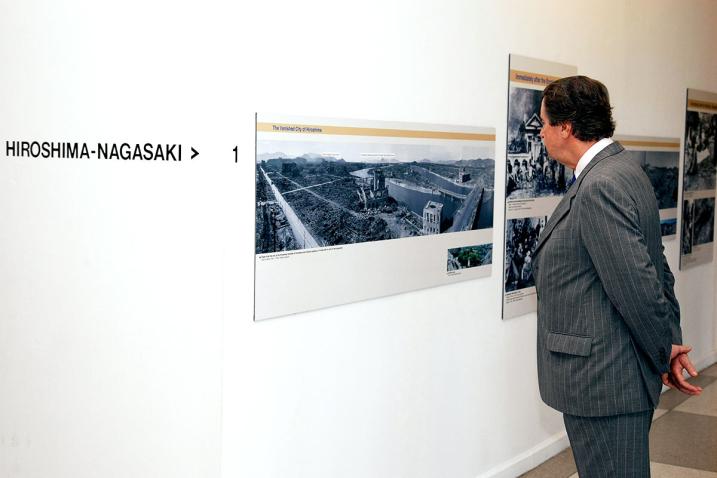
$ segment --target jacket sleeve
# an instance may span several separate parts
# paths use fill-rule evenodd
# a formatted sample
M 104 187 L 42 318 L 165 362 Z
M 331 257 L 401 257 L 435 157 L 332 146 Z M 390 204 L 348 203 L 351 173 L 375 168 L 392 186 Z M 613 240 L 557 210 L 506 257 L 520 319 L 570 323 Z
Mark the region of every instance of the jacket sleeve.
M 673 312 L 666 298 L 665 288 L 673 294 L 672 285 L 674 278 L 670 272 L 661 283 L 650 255 L 643 235 L 639 226 L 638 214 L 633 199 L 607 178 L 600 177 L 582 184 L 580 194 L 576 197 L 580 221 L 580 236 L 610 301 L 624 320 L 636 344 L 646 356 L 657 373 L 668 372 L 672 336 L 671 325 Z
M 682 345 L 682 333 L 680 323 L 681 316 L 680 311 L 680 307 L 674 291 L 674 286 L 675 280 L 668 263 L 664 255 L 664 246 L 662 246 L 663 252 L 662 256 L 664 272 L 663 273 L 663 293 L 668 303 L 671 312 L 670 328 L 671 330 L 672 344 Z

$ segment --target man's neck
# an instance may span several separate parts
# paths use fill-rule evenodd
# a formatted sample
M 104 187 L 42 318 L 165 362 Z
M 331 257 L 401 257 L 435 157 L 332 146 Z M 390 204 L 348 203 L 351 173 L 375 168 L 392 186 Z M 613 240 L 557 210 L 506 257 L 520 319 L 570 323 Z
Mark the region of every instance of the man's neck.
M 580 159 L 593 145 L 597 143 L 597 140 L 586 141 L 582 141 L 575 138 L 568 146 L 567 150 L 569 159 L 566 165 L 574 170 L 576 167 Z

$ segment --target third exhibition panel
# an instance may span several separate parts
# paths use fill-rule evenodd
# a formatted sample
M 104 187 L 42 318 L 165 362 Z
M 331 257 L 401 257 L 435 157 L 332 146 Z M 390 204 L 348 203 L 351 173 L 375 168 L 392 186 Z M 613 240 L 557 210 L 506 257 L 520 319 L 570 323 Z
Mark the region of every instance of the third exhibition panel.
M 679 164 L 680 142 L 678 138 L 665 138 L 634 136 L 615 135 L 614 139 L 620 142 L 630 154 L 634 160 L 639 162 L 649 179 L 654 189 L 659 209 L 662 235 L 663 240 L 674 239 L 677 233 L 677 208 L 679 181 Z
M 716 173 L 715 136 L 717 135 L 717 94 L 692 89 L 688 89 L 685 127 L 682 208 L 682 221 L 680 263 L 680 269 L 684 269 L 700 264 L 711 262 L 713 258 Z

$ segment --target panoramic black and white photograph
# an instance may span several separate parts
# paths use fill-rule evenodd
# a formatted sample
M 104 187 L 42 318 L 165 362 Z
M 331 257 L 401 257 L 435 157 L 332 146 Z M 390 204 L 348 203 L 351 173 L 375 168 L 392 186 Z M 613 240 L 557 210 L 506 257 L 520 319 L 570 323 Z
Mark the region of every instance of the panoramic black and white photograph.
M 681 250 L 681 255 L 688 255 L 692 253 L 693 237 L 693 231 L 694 205 L 692 201 L 687 200 L 683 201 L 682 220 Z
M 402 144 L 334 141 L 328 142 L 258 140 L 256 156 L 256 254 L 266 253 L 492 228 L 495 165 L 493 143 L 462 145 L 458 142 L 431 144 Z
M 693 245 L 699 245 L 713 242 L 714 238 L 714 226 L 715 204 L 715 198 L 703 198 L 694 200 L 693 225 Z
M 669 219 L 665 219 L 661 220 L 661 233 L 662 237 L 667 236 L 675 235 L 677 231 L 677 218 L 671 218 Z
M 523 289 L 535 285 L 532 270 L 532 260 L 541 230 L 545 227 L 547 216 L 507 220 L 506 226 L 505 280 L 505 292 Z
M 565 193 L 567 182 L 572 173 L 561 164 L 549 157 L 540 135 L 543 124 L 540 117 L 540 108 L 542 91 L 511 86 L 509 96 L 507 158 L 506 198 L 511 199 L 519 199 L 561 195 Z
M 453 271 L 486 265 L 492 263 L 492 244 L 479 245 L 456 248 L 448 249 L 447 264 L 447 271 Z
M 684 190 L 688 191 L 707 190 L 715 190 L 715 181 L 717 161 L 715 154 L 715 143 L 717 135 L 717 114 L 692 111 L 687 111 L 686 121 L 684 161 Z
M 659 209 L 668 209 L 677 207 L 679 180 L 679 152 L 661 151 L 628 151 L 640 164 L 650 180 L 654 190 L 658 203 Z

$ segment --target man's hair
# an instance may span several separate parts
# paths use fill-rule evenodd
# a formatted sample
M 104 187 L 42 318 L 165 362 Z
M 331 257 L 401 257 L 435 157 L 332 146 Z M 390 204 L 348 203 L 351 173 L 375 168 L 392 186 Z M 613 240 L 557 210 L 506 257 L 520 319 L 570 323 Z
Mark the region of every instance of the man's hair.
M 573 136 L 582 141 L 591 141 L 610 137 L 614 134 L 615 125 L 612 116 L 608 90 L 601 82 L 585 76 L 573 76 L 557 80 L 549 84 L 543 92 L 542 98 L 544 102 L 547 119 L 551 125 L 571 124 Z

